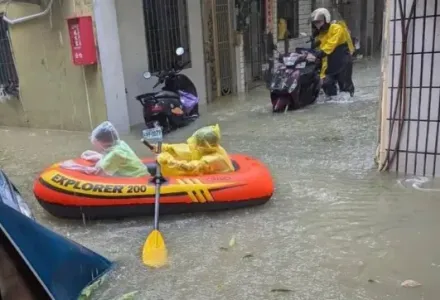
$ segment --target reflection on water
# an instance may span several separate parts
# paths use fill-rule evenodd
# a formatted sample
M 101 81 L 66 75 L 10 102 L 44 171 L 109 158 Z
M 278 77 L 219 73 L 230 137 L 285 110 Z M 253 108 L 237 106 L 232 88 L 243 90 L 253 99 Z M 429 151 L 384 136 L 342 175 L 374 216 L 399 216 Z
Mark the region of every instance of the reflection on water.
M 439 180 L 426 177 L 416 176 L 417 177 L 402 178 L 397 181 L 399 185 L 400 185 L 405 188 L 412 188 L 418 191 L 431 192 L 440 192 L 440 182 Z
M 171 264 L 168 268 L 152 271 L 140 264 L 140 249 L 152 226 L 152 218 L 120 221 L 88 223 L 85 227 L 82 222 L 60 220 L 50 217 L 33 200 L 31 193 L 32 182 L 39 170 L 55 161 L 71 158 L 89 147 L 88 134 L 14 129 L 0 131 L 2 166 L 25 194 L 40 221 L 81 243 L 117 261 L 118 267 L 100 291 L 98 299 L 108 299 L 137 290 L 138 299 L 202 299 L 252 299 L 351 300 L 390 299 L 395 300 L 438 299 L 440 288 L 437 282 L 440 275 L 440 243 L 438 237 L 440 202 L 439 193 L 435 191 L 421 191 L 413 186 L 415 181 L 402 180 L 394 174 L 378 174 L 373 163 L 377 128 L 378 63 L 368 62 L 356 64 L 356 93 L 354 98 L 336 98 L 329 102 L 319 99 L 318 104 L 296 112 L 274 115 L 270 111 L 268 92 L 261 88 L 227 102 L 218 101 L 207 108 L 200 120 L 190 126 L 168 136 L 169 141 L 182 141 L 198 126 L 219 122 L 222 128 L 224 146 L 232 152 L 244 152 L 259 158 L 271 167 L 276 184 L 274 199 L 265 206 L 228 212 L 161 217 L 161 228 L 169 249 Z M 141 156 L 151 155 L 139 142 L 138 132 L 125 138 Z M 402 288 L 400 283 L 410 278 L 423 284 L 417 288 Z M 434 183 L 425 182 L 415 185 L 422 189 L 440 187 Z M 228 249 L 228 243 L 232 236 L 236 236 L 236 245 Z

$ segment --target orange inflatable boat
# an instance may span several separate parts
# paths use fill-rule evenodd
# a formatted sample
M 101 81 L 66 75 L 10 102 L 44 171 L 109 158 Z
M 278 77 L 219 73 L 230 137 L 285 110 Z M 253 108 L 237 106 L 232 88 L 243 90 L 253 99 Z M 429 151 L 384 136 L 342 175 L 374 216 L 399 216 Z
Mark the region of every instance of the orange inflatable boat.
M 154 214 L 154 202 L 155 186 L 151 181 L 152 177 L 129 178 L 109 177 L 89 175 L 76 171 L 61 168 L 59 164 L 55 164 L 42 172 L 35 182 L 34 187 L 34 193 L 41 206 L 54 216 L 68 218 L 115 218 L 135 216 L 150 215 Z M 273 181 L 270 172 L 264 164 L 252 157 L 237 154 L 231 156 L 235 168 L 235 172 L 203 176 L 166 178 L 166 182 L 161 187 L 160 210 L 161 214 L 207 211 L 238 208 L 262 204 L 268 201 L 272 196 L 274 189 Z M 74 161 L 86 165 L 91 165 L 86 160 L 78 159 Z M 152 159 L 145 159 L 145 163 L 152 163 Z

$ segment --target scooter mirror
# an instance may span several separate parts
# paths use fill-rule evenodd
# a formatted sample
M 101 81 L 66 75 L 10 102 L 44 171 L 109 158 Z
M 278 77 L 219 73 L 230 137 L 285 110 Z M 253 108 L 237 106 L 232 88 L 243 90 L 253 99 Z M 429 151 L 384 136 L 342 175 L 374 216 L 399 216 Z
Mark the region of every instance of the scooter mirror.
M 148 79 L 152 76 L 151 73 L 147 71 L 148 72 L 144 72 L 143 74 L 143 77 L 146 79 Z
M 185 52 L 183 47 L 179 47 L 178 49 L 177 47 L 175 54 L 176 52 L 176 55 L 180 56 L 184 54 L 184 52 Z
M 308 34 L 304 32 L 300 32 L 300 35 L 304 37 L 307 37 L 308 35 Z

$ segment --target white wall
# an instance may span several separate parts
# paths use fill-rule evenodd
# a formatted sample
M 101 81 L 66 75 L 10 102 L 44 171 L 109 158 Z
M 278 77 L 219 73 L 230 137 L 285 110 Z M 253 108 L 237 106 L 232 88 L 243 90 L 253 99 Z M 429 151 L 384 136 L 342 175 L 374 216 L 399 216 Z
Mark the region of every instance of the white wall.
M 123 66 L 125 86 L 127 92 L 128 112 L 131 126 L 138 124 L 143 122 L 142 110 L 141 105 L 134 97 L 142 93 L 153 92 L 152 88 L 155 83 L 155 79 L 145 80 L 142 76 L 143 72 L 148 71 L 148 50 L 146 44 L 144 21 L 143 8 L 142 0 L 116 0 L 117 19 Z M 188 76 L 195 84 L 200 97 L 201 103 L 206 103 L 206 97 L 204 59 L 202 31 L 201 8 L 199 1 L 192 0 L 188 1 L 188 9 L 189 33 L 192 68 L 184 70 L 182 73 Z
M 121 133 L 125 133 L 129 132 L 129 113 L 126 104 L 126 97 L 124 89 L 124 85 L 122 64 L 120 47 L 117 24 L 114 21 L 116 17 L 115 0 L 94 0 L 93 6 L 99 53 L 99 57 L 101 65 L 105 98 L 107 109 L 107 116 L 109 121 L 112 122 Z
M 116 0 L 117 19 L 121 50 L 122 62 L 126 93 L 127 91 L 127 101 L 129 120 L 131 126 L 138 124 L 143 122 L 142 107 L 140 103 L 135 98 L 137 95 L 148 92 L 155 83 L 153 79 L 149 80 L 144 79 L 142 75 L 148 68 L 148 61 L 145 37 L 144 17 L 142 0 Z
M 187 3 L 188 7 L 187 12 L 188 10 L 189 33 L 192 68 L 184 70 L 182 73 L 186 75 L 195 83 L 200 99 L 201 103 L 206 103 L 206 94 L 205 71 L 205 64 L 203 42 L 203 31 L 201 9 L 201 5 L 200 1 L 194 0 L 188 0 Z
M 402 135 L 398 147 L 400 151 L 394 161 L 390 166 L 390 170 L 404 173 L 431 176 L 440 174 L 440 148 L 438 122 L 440 122 L 439 108 L 440 86 L 440 73 L 437 67 L 440 63 L 440 16 L 440 4 L 435 12 L 434 0 L 428 0 L 426 10 L 424 6 L 425 1 L 417 1 L 417 19 L 410 20 L 415 23 L 415 31 L 411 23 L 408 42 L 406 63 L 407 79 L 407 98 Z M 393 111 L 396 101 L 401 56 L 402 36 L 400 26 L 400 20 L 394 21 L 394 10 L 395 0 L 389 0 L 388 23 L 384 36 L 385 56 L 383 60 L 385 77 L 383 90 L 382 111 L 380 157 L 382 162 L 396 149 L 397 129 L 396 124 L 389 144 L 389 130 L 392 121 L 386 119 L 393 118 Z M 412 1 L 407 1 L 406 13 L 408 18 Z M 400 18 L 399 8 L 396 17 Z M 396 115 L 399 116 L 400 109 Z

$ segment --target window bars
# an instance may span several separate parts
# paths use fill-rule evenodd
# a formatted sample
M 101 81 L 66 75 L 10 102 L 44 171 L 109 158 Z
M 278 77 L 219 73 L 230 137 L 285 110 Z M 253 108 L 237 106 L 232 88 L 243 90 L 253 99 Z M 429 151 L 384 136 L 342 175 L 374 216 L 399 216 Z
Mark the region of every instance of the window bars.
M 171 68 L 177 60 L 190 61 L 190 48 L 188 23 L 187 0 L 143 0 L 146 37 L 148 52 L 148 63 L 150 72 L 157 72 L 166 69 Z M 175 55 L 175 49 L 182 46 L 185 50 L 185 54 L 179 58 Z M 191 64 L 185 67 L 190 68 Z
M 438 35 L 440 20 L 438 0 L 414 0 L 410 1 L 398 0 L 393 0 L 390 24 L 390 64 L 389 107 L 387 119 L 389 126 L 385 160 L 380 170 L 393 170 L 407 174 L 427 176 L 434 176 L 440 173 L 437 161 L 439 155 L 440 113 L 440 84 L 436 66 L 440 60 L 439 42 Z
M 4 93 L 10 95 L 18 96 L 18 87 L 19 81 L 13 57 L 10 42 L 8 27 L 7 23 L 2 19 L 3 15 L 4 14 L 0 14 L 0 90 L 1 90 L 0 94 Z

